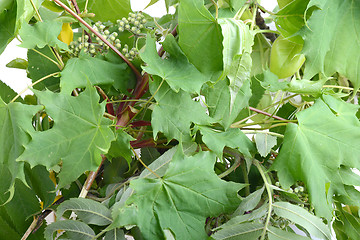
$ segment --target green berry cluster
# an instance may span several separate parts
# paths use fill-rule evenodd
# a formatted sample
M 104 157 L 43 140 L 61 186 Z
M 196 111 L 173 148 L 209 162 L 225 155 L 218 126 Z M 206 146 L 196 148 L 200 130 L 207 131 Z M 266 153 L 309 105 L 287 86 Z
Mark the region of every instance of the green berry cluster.
M 129 13 L 129 14 L 128 18 L 123 17 L 122 19 L 117 20 L 118 28 L 119 32 L 123 32 L 126 30 L 133 33 L 135 35 L 140 35 L 141 33 L 141 31 L 144 27 L 144 25 L 147 21 L 144 16 L 141 12 L 136 12 L 134 13 Z
M 80 37 L 72 42 L 70 44 L 70 49 L 72 53 L 72 55 L 77 56 L 78 56 L 81 50 L 92 55 L 93 56 L 99 53 L 102 54 L 106 53 L 109 49 L 109 48 L 110 47 L 103 43 L 101 39 L 94 34 L 93 33 L 91 34 L 92 42 L 89 42 L 89 36 L 84 34 L 84 38 Z M 102 36 L 117 48 L 120 50 L 122 46 L 119 39 L 117 39 L 118 33 L 116 32 L 110 32 L 106 26 L 100 22 L 96 22 L 92 27 L 93 27 L 95 31 L 99 32 Z

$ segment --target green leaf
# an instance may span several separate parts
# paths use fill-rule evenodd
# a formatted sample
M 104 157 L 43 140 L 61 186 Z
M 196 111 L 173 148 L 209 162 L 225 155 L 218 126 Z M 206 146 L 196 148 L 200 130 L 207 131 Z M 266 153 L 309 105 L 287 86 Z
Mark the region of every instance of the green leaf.
M 26 178 L 27 182 L 34 193 L 43 203 L 43 209 L 44 209 L 50 206 L 54 201 L 56 196 L 55 187 L 54 183 L 52 181 L 49 176 L 49 173 L 44 166 L 37 166 L 31 169 L 29 165 L 27 163 L 25 166 L 25 170 Z
M 11 174 L 8 168 L 4 165 L 0 163 L 0 182 L 1 180 L 0 189 L 0 223 L 4 223 L 4 225 L 1 225 L 0 238 L 3 239 L 20 239 L 29 227 L 33 220 L 31 215 L 40 211 L 40 205 L 39 201 L 34 192 L 20 181 L 16 180 L 15 184 L 15 188 L 14 194 L 11 201 L 8 202 L 10 195 L 8 191 L 9 186 L 12 185 Z M 42 234 L 42 228 L 38 232 L 29 236 L 29 239 L 43 239 Z M 25 204 L 24 199 L 27 199 Z
M 281 185 L 286 189 L 298 180 L 304 181 L 309 191 L 310 199 L 315 208 L 317 215 L 329 218 L 332 216 L 331 195 L 326 197 L 325 184 L 330 183 L 331 190 L 339 194 L 346 194 L 343 188 L 343 184 L 339 175 L 339 168 L 342 165 L 352 168 L 359 168 L 360 140 L 360 123 L 355 114 L 358 110 L 358 106 L 346 103 L 325 94 L 322 98 L 317 100 L 313 106 L 297 114 L 298 124 L 288 124 L 285 134 L 284 143 L 272 167 L 274 170 L 278 171 L 278 175 Z
M 30 49 L 37 47 L 39 48 L 43 48 L 47 45 L 54 47 L 58 46 L 60 49 L 68 50 L 68 46 L 57 38 L 61 31 L 62 27 L 62 23 L 59 21 L 45 21 L 43 22 L 38 22 L 33 25 L 26 24 L 22 26 L 19 32 L 22 42 L 19 46 Z
M 108 231 L 105 235 L 105 239 L 103 240 L 126 240 L 125 234 L 124 233 L 122 229 L 115 229 Z
M 121 78 L 120 75 L 127 74 L 125 71 L 126 67 L 126 63 L 118 64 L 112 63 L 96 58 L 83 54 L 78 58 L 71 58 L 67 63 L 64 69 L 61 74 L 61 79 L 60 83 L 61 91 L 70 94 L 75 88 L 82 87 L 86 87 L 89 81 L 93 85 L 112 84 Z M 126 82 L 121 82 L 120 84 L 121 88 L 126 90 L 128 83 Z
M 9 6 L 7 10 L 1 11 L 0 12 L 0 54 L 4 51 L 8 43 L 10 43 L 12 39 L 13 39 L 15 34 L 16 18 L 16 13 L 17 5 L 15 1 L 14 0 L 10 6 Z
M 118 157 L 122 156 L 121 157 L 125 158 L 130 168 L 130 164 L 132 160 L 133 153 L 130 147 L 130 141 L 136 140 L 134 138 L 121 129 L 117 129 L 115 134 L 116 136 L 116 141 L 113 141 L 110 148 L 108 152 L 108 156 L 112 158 Z
M 246 211 L 250 211 L 257 207 L 260 201 L 265 188 L 263 187 L 248 195 L 246 198 L 245 197 L 242 201 L 239 206 L 233 214 L 233 216 L 239 215 L 243 215 Z
M 45 46 L 45 47 L 41 49 L 37 48 L 33 49 L 29 49 L 27 53 L 28 61 L 29 62 L 27 70 L 29 72 L 29 76 L 32 80 L 34 82 L 50 74 L 60 71 L 59 67 L 55 64 L 57 61 L 54 55 L 49 46 Z M 40 90 L 48 89 L 55 92 L 59 92 L 59 84 L 60 80 L 59 77 L 51 77 L 37 84 L 32 88 Z
M 130 0 L 88 0 L 90 1 L 82 0 L 78 0 L 77 2 L 78 4 L 80 9 L 84 9 L 86 1 L 87 2 L 88 2 L 87 8 L 89 13 L 90 12 L 95 14 L 95 17 L 91 20 L 104 22 L 109 21 L 115 23 L 117 19 L 121 19 L 123 17 L 127 17 L 129 12 L 131 12 L 131 7 Z
M 178 8 L 179 12 L 178 16 L 179 32 L 179 45 L 192 64 L 203 73 L 207 75 L 210 75 L 213 80 L 217 80 L 222 71 L 223 66 L 222 59 L 222 38 L 221 29 L 214 18 L 208 10 L 204 7 L 203 0 L 181 0 Z
M 260 223 L 255 223 L 247 222 L 240 224 L 231 226 L 227 228 L 225 228 L 217 232 L 211 236 L 211 239 L 220 240 L 235 240 L 240 239 L 253 240 L 257 240 L 260 236 L 263 230 L 264 226 Z
M 360 218 L 357 216 L 355 216 L 342 209 L 337 209 L 337 217 L 334 222 L 333 226 L 337 237 L 343 232 L 345 233 L 346 237 L 345 239 L 358 239 L 360 236 Z M 347 207 L 349 206 L 345 206 L 345 210 Z
M 354 64 L 353 59 L 357 59 L 360 54 L 358 28 L 360 21 L 360 2 L 352 0 L 343 0 L 345 1 L 331 0 L 327 1 L 311 0 L 308 6 L 308 9 L 314 6 L 321 8 L 321 10 L 315 10 L 312 14 L 311 18 L 307 21 L 308 28 L 304 28 L 301 32 L 304 39 L 304 45 L 303 52 L 307 60 L 305 66 L 304 78 L 309 79 L 319 72 L 324 74 L 329 77 L 336 72 L 348 78 L 353 84 L 355 89 L 360 88 L 360 78 L 359 73 L 360 67 L 358 64 Z
M 296 205 L 291 204 L 287 202 L 277 202 L 273 204 L 274 212 L 279 216 L 288 219 L 293 222 L 305 228 L 309 232 L 311 236 L 321 239 L 331 239 L 331 233 L 330 228 L 325 225 L 320 218 L 313 215 L 306 210 Z
M 254 40 L 254 44 L 252 50 L 251 56 L 252 60 L 252 65 L 251 76 L 254 76 L 260 74 L 264 71 L 264 69 L 268 68 L 270 59 L 271 46 L 270 44 L 263 34 L 256 34 Z
M 176 152 L 177 151 L 181 151 L 177 148 L 182 147 L 182 150 L 186 156 L 190 156 L 195 152 L 197 148 L 197 144 L 196 144 L 192 142 L 190 143 L 183 143 L 182 145 L 178 145 L 170 149 L 163 154 L 151 163 L 148 167 L 160 177 L 164 176 L 165 172 L 166 172 L 173 157 Z M 151 172 L 147 169 L 144 169 L 140 175 L 140 178 L 156 178 L 156 176 Z
M 101 155 L 106 153 L 110 147 L 110 143 L 115 139 L 113 132 L 110 129 L 111 121 L 103 117 L 106 102 L 99 104 L 99 96 L 96 92 L 95 88 L 88 86 L 86 90 L 77 97 L 47 91 L 43 92 L 35 91 L 35 93 L 39 99 L 45 106 L 45 110 L 54 121 L 54 127 L 46 131 L 42 132 L 31 133 L 32 140 L 29 144 L 25 146 L 25 151 L 17 160 L 29 162 L 31 166 L 42 165 L 50 168 L 62 162 L 62 168 L 59 177 L 58 189 L 65 186 L 78 178 L 84 171 L 95 171 L 98 167 L 102 160 Z
M 291 40 L 292 39 L 284 38 L 282 35 L 277 38 L 273 44 L 271 51 L 270 66 L 270 71 L 275 74 L 280 78 L 286 78 L 291 76 L 297 72 L 303 64 L 305 60 L 304 55 L 300 54 L 303 46 L 302 44 L 299 44 Z
M 203 136 L 203 141 L 210 149 L 214 151 L 219 158 L 222 158 L 223 152 L 224 147 L 226 146 L 231 148 L 238 149 L 243 155 L 250 158 L 255 151 L 255 147 L 252 141 L 239 129 L 231 128 L 224 132 L 215 130 L 210 128 L 201 126 L 200 129 L 201 133 Z
M 21 58 L 17 58 L 11 61 L 7 64 L 6 63 L 6 67 L 11 68 L 23 69 L 27 69 L 28 65 L 28 61 L 24 59 Z
M 210 117 L 214 118 L 218 122 L 223 126 L 225 130 L 229 128 L 236 118 L 242 109 L 249 105 L 248 103 L 251 96 L 250 81 L 246 81 L 241 88 L 237 95 L 231 113 L 230 110 L 230 91 L 226 81 L 218 81 L 215 85 L 211 86 L 206 86 L 202 92 L 205 97 L 209 112 Z
M 209 216 L 216 216 L 221 213 L 232 212 L 240 201 L 237 195 L 237 191 L 245 185 L 230 182 L 226 182 L 218 178 L 213 169 L 216 159 L 215 155 L 208 152 L 201 152 L 191 157 L 187 157 L 178 152 L 174 156 L 164 176 L 161 178 L 152 179 L 146 178 L 131 181 L 130 185 L 136 192 L 127 200 L 126 205 L 122 208 L 113 210 L 114 221 L 117 221 L 120 226 L 131 224 L 135 224 L 139 226 L 141 232 L 146 239 L 164 239 L 163 230 L 168 229 L 172 231 L 177 239 L 206 239 L 207 237 L 204 228 L 205 219 Z
M 306 240 L 306 239 L 310 240 L 311 238 L 306 237 L 290 232 L 282 230 L 281 229 L 270 226 L 268 228 L 268 236 L 269 240 Z
M 283 91 L 288 89 L 289 82 L 285 81 L 280 81 L 278 80 L 278 76 L 268 70 L 267 70 L 262 73 L 254 77 L 260 82 L 261 86 L 268 90 L 272 92 L 276 92 L 280 90 L 284 90 Z
M 9 170 L 11 174 L 11 187 L 12 189 L 16 177 L 26 183 L 24 172 L 24 163 L 15 160 L 24 152 L 24 147 L 30 140 L 29 134 L 35 133 L 31 120 L 34 115 L 43 108 L 40 106 L 34 106 L 24 105 L 20 103 L 13 103 L 5 104 L 0 98 L 0 150 L 0 164 L 4 164 Z
M 51 224 L 47 226 L 44 235 L 45 233 L 45 239 L 50 240 L 54 239 L 53 237 L 55 231 L 56 234 L 58 230 L 62 230 L 65 231 L 69 239 L 86 240 L 92 240 L 95 235 L 94 231 L 86 224 L 82 222 L 73 220 L 64 220 L 62 221 L 58 221 Z
M 299 44 L 304 43 L 299 35 L 295 35 L 305 24 L 305 11 L 307 8 L 309 0 L 284 0 L 289 3 L 279 3 L 279 7 L 282 9 L 275 14 L 275 21 L 277 28 L 280 32 L 282 36 L 286 38 L 291 37 L 291 40 Z
M 84 223 L 89 224 L 101 226 L 110 225 L 108 224 L 112 223 L 111 212 L 107 207 L 100 203 L 90 199 L 80 198 L 71 198 L 73 199 L 67 200 L 58 206 L 56 213 L 57 218 L 61 218 L 66 211 L 73 211 Z
M 150 90 L 157 102 L 153 110 L 151 122 L 152 122 L 154 140 L 156 138 L 158 132 L 162 132 L 169 140 L 174 139 L 182 141 L 191 141 L 191 133 L 190 129 L 191 123 L 202 125 L 206 125 L 211 121 L 210 117 L 206 115 L 205 108 L 201 106 L 199 102 L 196 102 L 191 99 L 190 94 L 181 90 L 177 93 L 171 90 L 171 88 L 164 82 L 160 82 L 159 78 L 154 78 L 154 81 L 150 81 Z
M 0 98 L 6 103 L 10 102 L 17 94 L 15 91 L 3 82 L 0 79 Z
M 230 18 L 222 18 L 217 20 L 221 27 L 223 38 L 222 45 L 223 43 L 223 76 L 231 75 L 229 77 L 231 86 L 235 80 L 235 79 L 231 77 L 233 74 L 231 70 L 238 67 L 233 64 L 239 65 L 235 60 L 234 62 L 235 57 L 243 55 L 245 53 L 251 53 L 254 42 L 254 35 L 250 31 L 248 26 L 244 24 L 241 20 L 237 20 Z M 246 72 L 250 75 L 250 69 L 248 68 L 241 69 Z M 242 82 L 249 78 L 244 79 L 241 78 Z M 251 66 L 251 58 L 250 63 L 247 67 Z
M 266 157 L 271 151 L 271 150 L 277 143 L 277 138 L 274 136 L 270 135 L 266 133 L 257 133 L 255 136 L 256 147 L 259 153 L 262 157 Z
M 147 64 L 143 68 L 146 72 L 150 74 L 154 74 L 160 77 L 165 80 L 172 89 L 177 92 L 181 89 L 187 92 L 194 93 L 199 93 L 202 85 L 209 80 L 209 79 L 193 66 L 188 60 L 178 45 L 173 35 L 169 34 L 165 40 L 162 44 L 165 50 L 170 56 L 165 59 L 160 58 L 156 50 L 155 40 L 148 35 L 145 50 L 144 52 L 140 54 L 141 58 Z

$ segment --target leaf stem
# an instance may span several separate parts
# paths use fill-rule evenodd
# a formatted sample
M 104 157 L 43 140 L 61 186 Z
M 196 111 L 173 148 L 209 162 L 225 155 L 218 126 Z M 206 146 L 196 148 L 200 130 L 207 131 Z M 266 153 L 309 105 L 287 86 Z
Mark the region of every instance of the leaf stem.
M 47 59 L 53 63 L 61 70 L 62 68 L 60 64 L 46 55 L 35 49 L 29 49 L 32 50 L 42 56 Z
M 36 13 L 36 14 L 41 22 L 43 21 L 33 1 L 34 0 L 30 0 L 31 4 L 33 8 Z
M 138 155 L 132 146 L 130 144 L 130 147 L 132 150 L 134 154 L 138 160 L 144 167 L 158 178 L 161 179 L 161 177 L 157 174 L 144 163 Z
M 92 32 L 98 37 L 107 45 L 118 55 L 123 59 L 128 66 L 129 66 L 136 76 L 138 82 L 140 82 L 142 80 L 142 76 L 140 72 L 138 70 L 122 53 L 114 46 L 108 41 L 99 33 L 96 31 L 86 22 L 77 14 L 69 8 L 59 0 L 52 0 L 55 2 L 63 8 L 74 17 L 81 23 L 84 25 Z
M 296 96 L 300 94 L 295 94 L 293 95 L 292 95 L 277 102 L 266 107 L 262 109 L 262 111 L 266 110 L 272 107 L 282 103 L 290 99 L 291 99 Z M 255 116 L 259 114 L 257 111 L 256 113 L 249 116 L 237 122 L 232 124 L 233 125 L 237 125 L 243 122 L 245 122 Z
M 250 110 L 261 114 L 267 116 L 268 116 L 275 119 L 283 121 L 287 121 L 286 119 L 282 118 L 264 111 L 251 107 L 249 107 Z
M 28 86 L 24 89 L 16 96 L 10 101 L 10 103 L 14 102 L 14 101 L 30 88 L 44 80 L 51 77 L 56 75 L 60 73 L 61 72 L 56 72 L 51 74 L 50 74 L 36 81 L 30 85 Z
M 284 135 L 273 132 L 268 132 L 256 130 L 243 130 L 241 131 L 245 134 L 255 134 L 260 133 L 274 136 L 282 138 L 284 138 Z
M 34 217 L 33 221 L 24 234 L 21 239 L 22 240 L 26 240 L 31 233 L 35 228 L 37 225 L 37 218 Z
M 354 88 L 342 86 L 332 85 L 325 85 L 321 87 L 324 88 L 334 88 L 346 90 L 354 91 Z M 357 92 L 360 92 L 360 90 L 357 90 Z
M 210 1 L 213 3 L 213 4 L 215 8 L 215 19 L 218 19 L 218 7 L 217 3 L 213 0 Z
M 250 26 L 250 30 L 253 30 L 256 22 L 257 9 L 257 5 L 256 4 L 254 10 L 253 8 L 253 12 L 252 21 Z
M 293 122 L 297 123 L 299 121 L 295 120 L 284 120 L 286 121 L 280 120 L 269 121 L 267 120 L 262 120 L 260 121 L 252 122 L 248 123 L 240 124 L 239 125 L 231 126 L 231 128 L 241 128 L 245 127 L 250 126 L 261 124 L 276 123 L 282 123 L 280 124 L 285 125 L 291 122 Z
M 95 171 L 91 171 L 88 176 L 83 186 L 79 195 L 79 198 L 86 198 L 87 195 L 99 171 L 105 160 L 106 159 L 104 155 L 102 155 L 102 161 L 99 166 L 97 170 Z
M 231 151 L 230 149 L 224 149 L 224 153 L 225 152 L 233 156 L 235 160 L 233 165 L 225 171 L 217 176 L 220 178 L 223 178 L 230 174 L 232 172 L 240 165 L 241 165 L 242 159 L 239 153 L 235 151 Z
M 272 212 L 273 203 L 272 198 L 273 198 L 272 193 L 270 187 L 270 183 L 269 183 L 264 171 L 263 171 L 262 167 L 259 162 L 260 161 L 255 160 L 253 161 L 254 165 L 258 168 L 260 174 L 263 179 L 265 185 L 266 191 L 267 189 L 269 205 L 268 212 L 264 226 L 264 227 L 260 240 L 266 239 L 265 238 L 265 237 L 270 220 Z

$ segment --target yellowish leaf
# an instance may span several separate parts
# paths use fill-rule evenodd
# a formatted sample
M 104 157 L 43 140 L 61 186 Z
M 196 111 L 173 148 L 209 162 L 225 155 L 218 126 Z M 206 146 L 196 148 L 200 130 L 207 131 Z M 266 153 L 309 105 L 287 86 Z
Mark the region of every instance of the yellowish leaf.
M 63 23 L 61 32 L 60 33 L 58 37 L 59 40 L 67 44 L 68 46 L 73 40 L 73 31 L 69 23 Z

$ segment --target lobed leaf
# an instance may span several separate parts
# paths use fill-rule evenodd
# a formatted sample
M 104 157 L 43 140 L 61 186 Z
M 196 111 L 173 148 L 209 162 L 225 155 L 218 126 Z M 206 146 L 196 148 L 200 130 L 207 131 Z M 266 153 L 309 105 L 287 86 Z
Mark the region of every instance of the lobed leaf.
M 245 185 L 231 182 L 226 182 L 218 178 L 213 169 L 216 159 L 215 155 L 208 152 L 202 152 L 190 157 L 186 157 L 181 153 L 177 152 L 172 159 L 169 167 L 163 177 L 154 179 L 144 178 L 131 181 L 130 187 L 136 191 L 126 202 L 125 207 L 113 209 L 113 217 L 117 227 L 132 224 L 138 225 L 144 237 L 148 239 L 160 239 L 164 237 L 163 230 L 168 229 L 172 231 L 177 239 L 206 239 L 207 237 L 204 228 L 205 219 L 209 216 L 216 216 L 221 213 L 231 212 L 237 205 L 240 201 L 237 195 L 237 191 Z
M 342 195 L 347 195 L 344 188 L 344 184 L 339 175 L 339 169 L 341 165 L 354 168 L 359 168 L 360 140 L 360 123 L 355 114 L 357 112 L 358 106 L 346 103 L 330 96 L 325 95 L 318 99 L 313 106 L 297 114 L 299 124 L 288 124 L 285 134 L 284 143 L 271 169 L 277 170 L 280 182 L 285 189 L 291 186 L 297 180 L 304 181 L 309 191 L 310 199 L 316 210 L 317 215 L 330 218 L 332 209 L 331 204 L 332 200 L 331 196 L 326 197 L 325 185 L 330 182 L 330 191 Z
M 86 90 L 77 97 L 47 91 L 43 92 L 35 91 L 35 93 L 39 99 L 45 106 L 45 110 L 54 120 L 54 127 L 44 132 L 31 132 L 32 141 L 25 146 L 25 151 L 17 160 L 29 162 L 31 166 L 43 165 L 50 169 L 62 161 L 62 168 L 59 177 L 58 189 L 76 180 L 84 171 L 95 171 L 102 160 L 101 155 L 107 152 L 110 147 L 110 143 L 115 139 L 114 134 L 110 128 L 111 120 L 103 118 L 105 102 L 99 104 L 99 96 L 96 92 L 95 88 L 89 86 Z
M 143 61 L 146 62 L 146 66 L 142 68 L 149 74 L 154 74 L 160 77 L 165 80 L 172 89 L 176 92 L 178 92 L 180 88 L 186 92 L 193 93 L 199 93 L 202 85 L 209 80 L 209 79 L 193 66 L 188 60 L 176 42 L 175 37 L 171 34 L 167 36 L 162 44 L 165 50 L 170 56 L 165 59 L 161 59 L 156 51 L 156 47 L 155 40 L 148 35 L 146 43 L 146 47 L 144 52 L 140 54 Z

